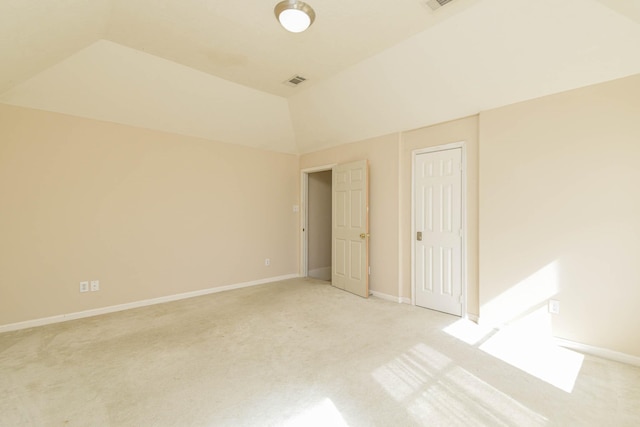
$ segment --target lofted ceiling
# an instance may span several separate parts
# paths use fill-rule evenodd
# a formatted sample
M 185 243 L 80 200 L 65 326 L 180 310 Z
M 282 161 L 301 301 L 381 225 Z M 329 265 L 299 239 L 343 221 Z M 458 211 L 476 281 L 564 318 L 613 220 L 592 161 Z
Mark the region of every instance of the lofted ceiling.
M 429 125 L 512 103 L 640 72 L 640 1 L 629 0 L 455 0 L 434 12 L 421 0 L 308 0 L 318 17 L 309 30 L 297 35 L 281 29 L 272 11 L 278 1 L 248 0 L 241 2 L 213 0 L 0 0 L 0 102 L 296 154 L 383 134 Z M 309 79 L 298 87 L 289 87 L 282 82 L 297 73 Z

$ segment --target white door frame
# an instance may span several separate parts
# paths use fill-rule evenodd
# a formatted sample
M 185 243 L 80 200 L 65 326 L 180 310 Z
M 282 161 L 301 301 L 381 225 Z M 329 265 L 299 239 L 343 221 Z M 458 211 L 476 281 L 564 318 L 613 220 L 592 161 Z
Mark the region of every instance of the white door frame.
M 416 235 L 415 216 L 415 177 L 416 157 L 421 154 L 461 148 L 462 164 L 461 188 L 462 229 L 461 261 L 462 299 L 462 317 L 467 319 L 467 289 L 468 285 L 467 272 L 467 235 L 468 231 L 467 222 L 467 167 L 466 142 L 462 141 L 460 142 L 450 143 L 436 146 L 423 148 L 412 151 L 411 182 L 411 293 L 411 304 L 416 306 L 415 261 L 415 248 L 414 239 Z
M 300 277 L 308 277 L 308 232 L 307 228 L 309 215 L 308 208 L 308 184 L 309 174 L 317 172 L 331 171 L 336 164 L 335 163 L 326 165 L 303 169 L 301 171 L 301 187 L 300 228 Z

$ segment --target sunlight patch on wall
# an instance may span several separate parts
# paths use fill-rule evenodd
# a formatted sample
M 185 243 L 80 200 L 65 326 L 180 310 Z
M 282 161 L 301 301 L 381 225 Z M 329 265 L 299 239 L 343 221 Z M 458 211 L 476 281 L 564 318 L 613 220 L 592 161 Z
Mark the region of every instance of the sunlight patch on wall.
M 327 426 L 344 427 L 348 427 L 348 425 L 334 404 L 329 398 L 325 398 L 325 399 L 292 418 L 283 424 L 286 427 L 322 427 Z
M 538 305 L 547 300 L 557 293 L 559 289 L 558 268 L 558 261 L 553 261 L 529 276 L 525 278 L 485 304 L 480 307 L 480 317 L 483 324 L 490 325 L 499 325 L 507 323 L 519 317 Z

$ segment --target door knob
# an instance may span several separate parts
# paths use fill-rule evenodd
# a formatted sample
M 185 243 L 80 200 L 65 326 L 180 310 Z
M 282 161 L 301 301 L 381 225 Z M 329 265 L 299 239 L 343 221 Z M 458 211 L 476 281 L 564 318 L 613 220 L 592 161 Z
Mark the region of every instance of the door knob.
M 422 241 L 422 232 L 420 231 L 418 232 L 417 233 L 417 239 L 418 241 Z
M 369 233 L 361 233 L 360 236 L 361 239 L 366 239 L 364 238 L 369 237 Z

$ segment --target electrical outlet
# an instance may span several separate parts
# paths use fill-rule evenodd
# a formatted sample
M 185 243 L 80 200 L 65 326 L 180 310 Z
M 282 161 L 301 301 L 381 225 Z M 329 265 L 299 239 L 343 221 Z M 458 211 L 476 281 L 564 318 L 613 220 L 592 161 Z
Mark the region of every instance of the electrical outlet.
M 265 258 L 265 263 L 264 261 L 265 266 L 270 266 L 271 262 L 272 261 L 268 258 Z
M 89 282 L 87 281 L 82 281 L 79 286 L 79 290 L 81 293 L 88 292 L 89 290 Z
M 99 291 L 100 289 L 100 285 L 99 280 L 92 280 L 90 284 L 90 289 L 92 292 Z
M 557 300 L 549 300 L 548 305 L 548 312 L 552 314 L 559 314 L 560 308 L 560 302 Z

